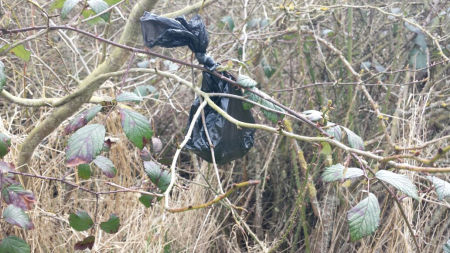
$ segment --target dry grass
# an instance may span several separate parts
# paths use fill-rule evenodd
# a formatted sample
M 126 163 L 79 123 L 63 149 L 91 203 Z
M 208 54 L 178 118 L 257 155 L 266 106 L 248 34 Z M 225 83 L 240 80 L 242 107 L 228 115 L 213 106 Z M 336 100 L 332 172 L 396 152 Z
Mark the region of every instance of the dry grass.
M 260 82 L 260 88 L 284 104 L 297 111 L 323 108 L 331 99 L 335 108 L 329 114 L 331 121 L 342 124 L 348 119 L 348 126 L 367 141 L 366 149 L 391 155 L 395 153 L 387 143 L 371 106 L 361 92 L 352 101 L 349 85 L 316 85 L 305 88 L 305 84 L 340 81 L 350 83 L 354 80 L 334 54 L 307 35 L 288 34 L 285 29 L 302 26 L 314 30 L 344 53 L 348 53 L 348 8 L 336 8 L 329 11 L 307 6 L 304 2 L 293 1 L 296 10 L 280 9 L 277 1 L 230 1 L 210 5 L 201 12 L 210 33 L 209 53 L 221 63 L 233 62 L 232 72 L 236 75 L 240 66 L 234 59 L 241 59 L 245 47 L 245 62 L 250 70 L 248 74 Z M 234 183 L 251 179 L 267 180 L 265 192 L 254 188 L 242 189 L 229 196 L 231 203 L 246 210 L 235 209 L 266 246 L 273 246 L 279 240 L 284 240 L 276 252 L 305 252 L 305 234 L 302 226 L 307 227 L 312 252 L 416 252 L 415 247 L 404 220 L 394 202 L 379 184 L 372 184 L 370 189 L 378 198 L 381 209 L 381 225 L 374 235 L 357 242 L 350 242 L 346 213 L 366 195 L 361 191 L 367 189 L 366 181 L 354 181 L 350 184 L 324 184 L 319 176 L 328 163 L 344 162 L 346 154 L 335 149 L 331 157 L 320 156 L 318 146 L 300 142 L 314 183 L 320 218 L 315 215 L 312 201 L 307 197 L 303 203 L 305 216 L 296 213 L 293 229 L 285 235 L 304 176 L 297 177 L 295 170 L 299 167 L 292 142 L 281 135 L 276 139 L 270 134 L 260 131 L 256 134 L 255 146 L 244 159 L 219 167 L 223 187 L 228 190 Z M 59 183 L 29 177 L 25 188 L 35 193 L 36 204 L 29 214 L 35 226 L 35 230 L 23 231 L 0 220 L 1 236 L 14 235 L 26 239 L 34 252 L 71 252 L 76 242 L 93 233 L 97 239 L 92 252 L 262 252 L 257 242 L 232 217 L 230 206 L 225 200 L 209 208 L 175 214 L 164 212 L 160 202 L 147 209 L 138 201 L 139 193 L 123 193 L 100 195 L 97 204 L 95 196 Z M 360 72 L 367 84 L 380 83 L 384 85 L 367 85 L 368 89 L 386 117 L 391 138 L 398 146 L 414 146 L 449 135 L 448 86 L 448 64 L 439 64 L 431 69 L 425 87 L 414 81 L 416 72 L 405 70 L 412 41 L 407 28 L 400 28 L 398 37 L 391 34 L 394 24 L 402 27 L 403 21 L 395 22 L 376 12 L 364 10 L 354 11 L 352 65 L 358 72 L 363 61 L 377 62 L 392 72 L 381 75 L 374 70 Z M 33 53 L 30 62 L 25 63 L 11 54 L 0 57 L 7 67 L 8 80 L 6 89 L 14 95 L 25 98 L 60 97 L 77 86 L 77 79 L 82 79 L 102 61 L 103 43 L 72 32 L 52 32 L 24 44 Z M 126 187 L 148 186 L 139 152 L 126 138 L 121 128 L 119 114 L 113 112 L 96 117 L 93 122 L 106 124 L 108 136 L 118 138 L 108 155 L 118 169 L 118 176 L 107 180 L 96 167 L 90 180 L 80 180 L 75 172 L 64 165 L 65 156 L 64 149 L 68 138 L 61 127 L 43 140 L 33 155 L 30 173 L 66 179 L 96 191 L 118 190 L 105 184 L 109 181 Z M 136 85 L 151 84 L 158 88 L 159 98 L 149 96 L 147 100 L 134 108 L 150 118 L 155 133 L 167 147 L 158 160 L 164 164 L 171 161 L 177 145 L 183 140 L 189 109 L 195 94 L 188 88 L 158 76 L 129 74 L 123 83 L 123 77 L 110 78 L 95 95 L 113 97 L 120 87 L 131 92 Z M 442 252 L 442 246 L 450 237 L 450 203 L 438 201 L 423 173 L 400 171 L 414 181 L 421 192 L 421 202 L 405 198 L 401 203 L 415 232 L 422 252 Z M 218 187 L 213 167 L 184 151 L 178 162 L 179 180 L 171 195 L 171 207 L 182 207 L 206 202 L 216 196 Z M 3 159 L 14 163 L 26 135 L 53 111 L 49 107 L 34 108 L 14 105 L 0 97 L 0 131 L 12 137 L 11 152 Z M 25 27 L 46 23 L 38 9 L 28 1 L 2 0 L 1 5 L 0 27 Z M 411 4 L 391 1 L 392 6 L 402 6 L 402 10 L 436 35 L 446 35 L 440 44 L 448 45 L 448 14 L 434 27 L 429 22 L 439 10 L 449 10 L 449 3 L 434 1 L 432 9 L 426 1 Z M 80 24 L 79 28 L 115 40 L 119 35 L 135 0 L 114 10 L 111 26 Z M 96 225 L 93 230 L 78 232 L 69 227 L 68 221 L 69 213 L 82 209 L 93 217 L 97 206 Z M 106 220 L 114 213 L 120 218 L 121 226 L 117 234 L 108 234 L 99 229 L 98 223 Z M 177 10 L 194 1 L 160 1 L 154 12 L 160 14 Z M 192 54 L 185 48 L 155 50 L 190 63 Z M 428 146 L 420 151 L 420 157 L 433 157 L 439 147 L 449 146 L 448 138 Z M 176 74 L 199 84 L 200 73 L 181 65 Z M 270 18 L 268 27 L 242 27 L 253 18 Z M 220 21 L 223 16 L 233 16 L 235 28 L 232 34 Z M 313 132 L 302 124 L 294 122 L 294 130 L 300 134 L 314 136 Z M 271 78 L 264 76 L 263 60 L 277 70 Z M 1 38 L 0 45 L 6 41 L 16 41 L 34 34 L 30 32 L 7 38 Z M 271 125 L 257 109 L 253 111 L 256 121 Z M 449 154 L 435 163 L 441 167 L 450 166 Z M 441 59 L 434 54 L 432 43 L 428 43 L 433 63 Z M 166 70 L 163 60 L 155 58 L 154 66 Z M 133 67 L 144 58 L 138 55 L 128 62 Z M 48 11 L 49 1 L 35 1 Z M 324 28 L 335 31 L 335 36 L 323 35 Z M 321 0 L 314 4 L 333 5 L 333 1 Z M 370 167 L 377 169 L 383 166 L 369 160 Z M 421 165 L 413 159 L 403 159 L 409 164 Z M 441 179 L 449 179 L 448 175 L 440 174 Z M 54 18 L 57 23 L 70 22 Z M 354 109 L 347 114 L 351 104 Z

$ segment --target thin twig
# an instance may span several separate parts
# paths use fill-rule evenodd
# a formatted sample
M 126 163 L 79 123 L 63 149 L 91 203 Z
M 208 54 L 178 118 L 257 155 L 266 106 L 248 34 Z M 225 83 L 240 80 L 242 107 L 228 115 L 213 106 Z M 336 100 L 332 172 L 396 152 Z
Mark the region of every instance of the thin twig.
M 193 117 L 191 123 L 183 141 L 178 147 L 172 160 L 172 163 L 170 168 L 171 178 L 169 185 L 164 193 L 165 203 L 165 209 L 169 209 L 169 195 L 175 183 L 176 179 L 176 169 L 175 171 L 177 161 L 182 149 L 186 145 L 189 140 L 191 136 L 196 122 L 201 113 L 201 112 L 206 105 L 206 101 L 205 101 L 201 103 Z
M 191 205 L 186 207 L 178 208 L 171 208 L 165 209 L 168 211 L 172 213 L 184 212 L 187 211 L 206 208 L 213 205 L 226 198 L 232 193 L 239 188 L 255 185 L 259 184 L 261 182 L 258 180 L 251 180 L 249 181 L 233 184 L 231 189 L 230 189 L 226 192 L 218 196 L 212 200 L 202 204 L 196 205 Z

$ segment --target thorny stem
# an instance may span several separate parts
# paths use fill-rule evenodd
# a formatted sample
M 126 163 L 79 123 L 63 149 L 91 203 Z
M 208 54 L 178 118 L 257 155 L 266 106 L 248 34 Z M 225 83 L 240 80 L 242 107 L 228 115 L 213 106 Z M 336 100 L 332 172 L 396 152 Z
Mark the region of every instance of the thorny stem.
M 98 204 L 99 195 L 112 194 L 130 192 L 134 192 L 147 195 L 161 197 L 164 195 L 156 193 L 142 191 L 121 186 L 110 182 L 106 182 L 105 184 L 122 189 L 123 190 L 107 191 L 95 191 L 85 188 L 74 183 L 60 178 L 50 177 L 21 172 L 15 171 L 8 171 L 8 173 L 29 177 L 37 178 L 45 180 L 53 181 L 57 181 L 71 186 L 83 191 L 87 192 L 96 196 L 96 207 Z M 258 180 L 251 180 L 234 184 L 233 184 L 232 188 L 226 192 L 218 196 L 212 200 L 202 204 L 184 207 L 182 208 L 167 208 L 167 212 L 175 213 L 193 210 L 205 208 L 213 205 L 224 199 L 239 188 L 247 187 L 252 185 L 256 185 L 261 182 Z M 97 207 L 95 212 L 97 214 Z
M 137 192 L 145 195 L 161 197 L 164 195 L 156 193 L 155 193 L 134 189 L 126 188 L 112 183 L 108 183 L 108 182 L 105 184 L 121 188 L 124 190 L 106 191 L 94 191 L 87 188 L 81 186 L 77 184 L 66 180 L 61 178 L 52 177 L 37 175 L 29 173 L 22 172 L 16 171 L 8 171 L 8 173 L 19 175 L 27 177 L 31 177 L 46 180 L 53 181 L 57 181 L 71 186 L 82 191 L 83 191 L 87 192 L 96 196 L 100 195 L 113 194 L 125 192 Z

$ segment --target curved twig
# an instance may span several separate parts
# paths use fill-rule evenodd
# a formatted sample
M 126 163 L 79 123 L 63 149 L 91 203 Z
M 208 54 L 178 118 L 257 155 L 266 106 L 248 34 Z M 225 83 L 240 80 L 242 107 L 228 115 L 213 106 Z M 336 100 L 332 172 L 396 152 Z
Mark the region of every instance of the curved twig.
M 206 208 L 215 204 L 229 196 L 232 193 L 239 188 L 245 187 L 258 184 L 261 182 L 258 180 L 251 180 L 249 181 L 233 184 L 231 189 L 230 189 L 226 192 L 225 193 L 218 196 L 212 200 L 202 204 L 196 205 L 179 208 L 173 208 L 165 209 L 168 211 L 172 213 L 184 212 L 187 211 Z

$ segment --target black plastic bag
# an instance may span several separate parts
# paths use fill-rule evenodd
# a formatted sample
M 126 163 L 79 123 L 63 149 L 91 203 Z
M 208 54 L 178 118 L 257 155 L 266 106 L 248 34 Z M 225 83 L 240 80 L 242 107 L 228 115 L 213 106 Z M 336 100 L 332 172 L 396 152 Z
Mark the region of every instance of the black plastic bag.
M 174 19 L 165 18 L 146 12 L 141 18 L 141 24 L 145 46 L 150 47 L 159 46 L 168 48 L 182 46 L 188 46 L 195 54 L 198 61 L 210 70 L 214 70 L 217 65 L 212 58 L 206 55 L 206 50 L 209 41 L 207 32 L 204 23 L 199 15 L 194 16 L 188 23 L 184 17 L 178 17 Z M 207 105 L 204 109 L 205 119 L 205 123 L 214 151 L 215 161 L 220 164 L 228 162 L 239 158 L 245 155 L 253 145 L 254 141 L 253 137 L 255 130 L 247 128 L 239 128 L 235 125 L 224 118 L 220 114 Z M 195 123 L 192 135 L 185 147 L 209 162 L 212 162 L 211 152 L 209 144 L 201 117 L 199 117 Z M 241 100 L 225 97 L 212 97 L 212 99 L 219 107 L 237 120 L 249 123 L 255 122 L 249 110 L 244 109 Z M 231 84 L 203 70 L 203 77 L 201 90 L 210 93 L 224 93 L 242 96 L 242 91 L 238 88 L 233 87 Z M 191 124 L 193 116 L 196 112 L 200 104 L 200 98 L 196 98 L 191 108 L 189 118 L 188 127 Z M 229 72 L 221 72 L 222 75 L 230 79 L 236 80 Z
M 211 57 L 206 56 L 206 50 L 209 40 L 205 25 L 199 15 L 194 16 L 188 23 L 184 17 L 178 17 L 175 19 L 165 18 L 145 11 L 144 14 L 141 18 L 141 28 L 145 45 L 150 48 L 157 46 L 168 48 L 183 46 L 187 46 L 194 52 L 199 63 L 205 65 L 205 67 L 212 69 L 216 65 Z

